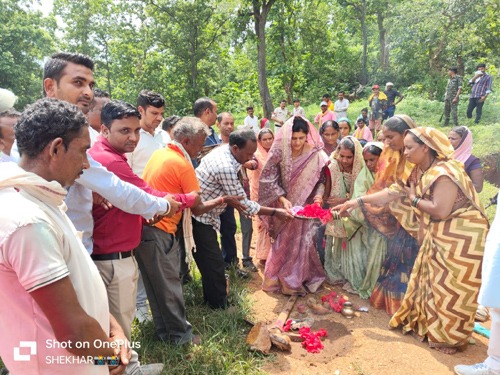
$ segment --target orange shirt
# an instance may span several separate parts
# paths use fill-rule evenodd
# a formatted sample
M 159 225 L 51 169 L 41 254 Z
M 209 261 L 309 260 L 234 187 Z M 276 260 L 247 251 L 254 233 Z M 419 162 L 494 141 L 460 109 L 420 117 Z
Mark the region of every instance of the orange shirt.
M 155 151 L 149 160 L 143 172 L 143 179 L 152 187 L 161 191 L 167 191 L 171 193 L 181 193 L 186 194 L 195 191 L 201 191 L 196 176 L 195 171 L 190 161 L 186 160 L 181 150 L 176 146 L 172 144 L 168 144 L 165 148 Z M 171 234 L 175 234 L 183 212 L 179 212 L 172 217 L 161 220 L 155 226 Z

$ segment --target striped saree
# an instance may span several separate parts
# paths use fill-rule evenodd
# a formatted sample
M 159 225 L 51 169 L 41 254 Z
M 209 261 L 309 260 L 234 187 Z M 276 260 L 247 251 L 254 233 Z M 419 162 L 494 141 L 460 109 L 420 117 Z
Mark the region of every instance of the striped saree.
M 408 179 L 416 183 L 416 194 L 426 200 L 432 200 L 433 186 L 439 178 L 450 178 L 459 188 L 456 201 L 467 201 L 443 220 L 433 220 L 430 215 L 411 206 L 405 197 L 390 207 L 401 224 L 410 233 L 416 234 L 420 247 L 402 304 L 390 321 L 390 327 L 395 328 L 402 326 L 404 333 L 412 332 L 423 340 L 427 337 L 430 347 L 448 347 L 465 348 L 474 326 L 474 317 L 477 306 L 477 297 L 481 282 L 481 267 L 488 222 L 478 196 L 471 181 L 465 173 L 460 162 L 452 159 L 453 150 L 444 134 L 432 128 L 418 128 L 409 130 L 438 153 L 438 162 L 432 167 L 417 181 L 413 172 L 403 183 L 407 183 Z M 399 189 L 394 184 L 391 189 Z

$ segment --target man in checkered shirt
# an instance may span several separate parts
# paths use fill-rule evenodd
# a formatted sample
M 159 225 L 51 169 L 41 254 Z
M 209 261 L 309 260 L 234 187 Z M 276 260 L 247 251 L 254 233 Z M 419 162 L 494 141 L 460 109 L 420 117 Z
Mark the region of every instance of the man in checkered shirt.
M 285 219 L 291 219 L 293 215 L 287 210 L 267 207 L 263 207 L 247 198 L 240 180 L 240 170 L 242 165 L 251 159 L 257 148 L 256 134 L 251 130 L 245 129 L 231 133 L 228 144 L 220 146 L 204 157 L 196 170 L 196 174 L 200 185 L 202 202 L 220 197 L 223 203 L 222 196 L 233 196 L 244 197 L 237 203 L 232 203 L 237 209 L 249 215 L 255 214 L 275 216 Z M 227 304 L 226 282 L 224 272 L 225 266 L 217 238 L 217 232 L 220 228 L 220 215 L 227 205 L 222 204 L 209 212 L 199 216 L 193 216 L 193 233 L 197 251 L 193 255 L 202 276 L 203 290 L 205 302 L 212 308 L 225 308 Z

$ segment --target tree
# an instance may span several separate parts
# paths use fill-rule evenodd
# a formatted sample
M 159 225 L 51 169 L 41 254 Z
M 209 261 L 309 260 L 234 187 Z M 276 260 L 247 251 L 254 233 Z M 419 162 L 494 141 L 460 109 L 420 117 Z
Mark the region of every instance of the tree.
M 54 19 L 50 17 L 46 18 L 39 12 L 28 11 L 28 2 L 9 0 L 2 0 L 0 4 L 0 87 L 13 91 L 19 98 L 16 108 L 21 108 L 41 97 L 42 77 L 42 65 L 43 58 L 55 51 L 53 35 L 56 24 Z

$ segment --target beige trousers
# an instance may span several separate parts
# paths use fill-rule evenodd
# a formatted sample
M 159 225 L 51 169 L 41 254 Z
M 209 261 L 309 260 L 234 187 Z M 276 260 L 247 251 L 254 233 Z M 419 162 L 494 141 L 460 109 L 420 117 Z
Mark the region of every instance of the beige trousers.
M 135 315 L 138 273 L 138 267 L 134 255 L 128 258 L 116 260 L 94 261 L 99 271 L 107 290 L 110 312 L 116 319 L 121 326 L 129 341 L 131 338 L 131 326 Z

